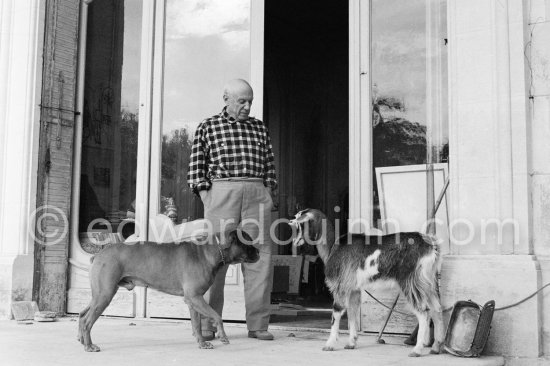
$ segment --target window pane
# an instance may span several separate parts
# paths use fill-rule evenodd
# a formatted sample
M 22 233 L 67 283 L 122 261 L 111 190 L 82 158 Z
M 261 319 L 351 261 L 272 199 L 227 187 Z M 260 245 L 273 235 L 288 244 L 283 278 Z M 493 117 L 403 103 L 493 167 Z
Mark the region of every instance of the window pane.
M 372 0 L 371 58 L 372 85 L 373 161 L 374 168 L 381 167 L 446 162 L 448 157 L 448 132 L 446 66 L 447 61 L 446 48 L 446 2 L 442 0 L 413 0 L 406 2 L 398 0 Z M 376 176 L 374 173 L 374 222 L 376 227 L 380 218 L 379 201 Z
M 115 236 L 100 236 L 90 233 L 90 224 L 96 219 L 107 219 L 115 233 L 119 224 L 127 217 L 135 199 L 136 178 L 139 95 L 140 57 L 142 2 L 138 0 L 95 0 L 89 6 L 87 36 L 82 147 L 79 228 L 81 243 L 85 250 L 92 251 L 97 250 L 89 239 L 93 237 L 112 241 L 121 240 Z M 93 231 L 110 231 L 108 225 L 98 223 L 93 225 Z M 133 230 L 132 224 L 124 225 L 124 236 L 128 236 Z
M 250 79 L 250 0 L 211 0 L 206 2 L 198 0 L 168 0 L 166 8 L 165 60 L 164 73 L 161 181 L 161 205 L 159 212 L 168 215 L 177 223 L 202 217 L 202 204 L 199 198 L 195 197 L 188 186 L 186 180 L 193 135 L 198 124 L 204 119 L 220 112 L 223 107 L 223 86 L 227 80 L 235 78 Z

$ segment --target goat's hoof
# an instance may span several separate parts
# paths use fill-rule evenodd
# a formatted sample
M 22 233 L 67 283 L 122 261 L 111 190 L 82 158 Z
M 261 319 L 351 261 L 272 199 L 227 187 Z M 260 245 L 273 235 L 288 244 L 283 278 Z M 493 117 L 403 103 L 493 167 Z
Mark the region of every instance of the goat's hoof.
M 199 348 L 202 349 L 212 349 L 215 347 L 212 344 L 212 343 L 205 341 L 201 341 L 203 342 L 199 342 Z
M 325 346 L 321 349 L 324 351 L 334 351 L 334 347 L 332 346 Z
M 431 349 L 429 353 L 432 354 L 440 354 L 440 351 L 438 350 Z
M 220 341 L 224 344 L 228 344 L 230 343 L 228 338 L 226 337 L 220 337 Z
M 90 345 L 85 346 L 85 351 L 88 352 L 100 352 L 100 347 L 94 344 L 90 344 Z
M 409 353 L 408 356 L 409 357 L 421 357 L 421 354 L 413 351 L 414 352 Z
M 346 344 L 344 348 L 347 349 L 355 349 L 356 347 L 356 345 L 354 344 Z

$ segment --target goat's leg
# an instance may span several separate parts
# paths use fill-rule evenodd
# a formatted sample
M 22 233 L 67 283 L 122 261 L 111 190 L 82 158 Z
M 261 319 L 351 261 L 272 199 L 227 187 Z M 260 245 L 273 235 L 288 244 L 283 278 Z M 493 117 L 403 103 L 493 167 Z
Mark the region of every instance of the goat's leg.
M 417 318 L 419 324 L 419 328 L 417 338 L 417 342 L 413 350 L 409 355 L 409 357 L 420 357 L 425 343 L 429 341 L 426 336 L 427 332 L 429 329 L 429 315 L 427 310 L 419 311 L 421 310 L 415 310 L 414 312 Z
M 323 351 L 333 351 L 337 341 L 338 341 L 338 337 L 340 321 L 342 316 L 345 312 L 345 308 L 339 304 L 335 301 L 333 305 L 332 319 L 332 323 L 330 335 L 328 340 L 323 348 Z
M 345 347 L 345 349 L 355 349 L 357 342 L 358 336 L 359 318 L 361 302 L 361 292 L 353 292 L 350 296 L 348 310 L 348 318 L 349 338 L 348 342 Z
M 429 353 L 434 354 L 439 354 L 441 351 L 441 346 L 444 341 L 444 325 L 441 306 L 438 296 L 434 294 L 431 298 L 431 317 L 434 323 L 434 342 Z

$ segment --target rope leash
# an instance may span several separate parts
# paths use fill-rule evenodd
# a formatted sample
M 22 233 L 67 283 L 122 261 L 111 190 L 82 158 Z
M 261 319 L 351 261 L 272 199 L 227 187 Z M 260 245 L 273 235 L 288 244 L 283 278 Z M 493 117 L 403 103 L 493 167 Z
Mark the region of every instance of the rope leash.
M 515 307 L 525 302 L 533 297 L 547 287 L 550 286 L 550 282 L 541 287 L 537 290 L 531 294 L 519 301 L 512 304 L 497 308 L 495 308 L 495 311 L 500 311 Z M 406 313 L 395 309 L 393 309 L 389 306 L 383 303 L 366 290 L 364 290 L 372 299 L 382 306 L 386 308 L 402 315 L 408 316 L 412 315 L 410 313 Z M 442 312 L 447 312 L 453 309 L 453 305 L 442 310 Z

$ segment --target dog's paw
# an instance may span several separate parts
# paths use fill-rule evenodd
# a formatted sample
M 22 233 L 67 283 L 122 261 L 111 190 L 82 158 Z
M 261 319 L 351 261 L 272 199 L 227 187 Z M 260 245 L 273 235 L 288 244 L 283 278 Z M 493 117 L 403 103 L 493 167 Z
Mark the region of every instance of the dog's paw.
M 421 357 L 421 354 L 413 351 L 414 352 L 409 353 L 408 356 L 409 357 Z
M 324 351 L 334 351 L 334 347 L 332 346 L 325 346 L 321 349 Z
M 354 344 L 346 344 L 344 348 L 347 349 L 355 349 L 356 347 L 356 345 Z
M 214 347 L 212 343 L 205 341 L 201 342 L 199 342 L 199 348 L 202 349 L 213 349 Z
M 100 352 L 100 347 L 94 344 L 89 344 L 91 345 L 85 346 L 85 351 L 88 352 Z
M 230 343 L 228 338 L 226 337 L 220 337 L 220 341 L 224 344 L 228 344 Z

